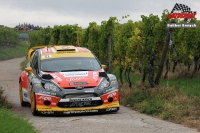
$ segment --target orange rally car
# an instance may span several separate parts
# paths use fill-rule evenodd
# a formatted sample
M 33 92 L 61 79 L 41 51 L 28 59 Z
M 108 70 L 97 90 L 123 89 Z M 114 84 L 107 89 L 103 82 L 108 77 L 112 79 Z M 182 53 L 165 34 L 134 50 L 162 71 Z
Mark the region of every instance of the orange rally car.
M 33 115 L 44 114 L 66 114 L 87 113 L 94 112 L 92 113 L 103 112 L 117 112 L 120 106 L 119 101 L 119 87 L 117 79 L 115 75 L 111 74 L 107 74 L 105 71 L 106 65 L 101 65 L 99 61 L 91 51 L 87 49 L 82 47 L 78 47 L 67 45 L 61 45 L 57 46 L 44 46 L 32 48 L 30 49 L 28 57 L 29 62 L 27 64 L 25 70 L 21 74 L 19 78 L 19 87 L 21 107 L 31 104 L 31 110 Z

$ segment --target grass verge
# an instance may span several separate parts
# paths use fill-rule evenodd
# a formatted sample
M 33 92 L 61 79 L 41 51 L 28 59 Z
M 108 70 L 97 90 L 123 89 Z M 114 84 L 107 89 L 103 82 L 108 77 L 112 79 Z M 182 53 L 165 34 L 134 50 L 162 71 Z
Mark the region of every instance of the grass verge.
M 20 63 L 21 70 L 23 71 L 25 69 L 26 65 L 28 62 L 28 60 L 26 58 L 24 61 Z
M 1 46 L 0 49 L 0 61 L 11 59 L 16 58 L 22 57 L 26 55 L 27 55 L 28 50 L 29 46 L 29 45 L 22 41 L 17 45 L 15 46 Z
M 34 129 L 34 128 L 30 122 L 22 116 L 16 115 L 16 113 L 11 111 L 12 110 L 5 109 L 7 108 L 0 107 L 0 132 L 3 133 L 38 133 L 38 131 Z
M 26 119 L 22 116 L 16 114 L 16 112 L 13 112 L 12 109 L 12 105 L 7 101 L 7 97 L 3 95 L 4 90 L 0 86 L 0 133 L 37 133 L 40 131 L 35 130 L 32 124 L 33 123 L 30 123 L 28 119 Z
M 126 82 L 120 89 L 120 100 L 121 104 L 143 113 L 165 120 L 184 125 L 191 128 L 196 128 L 199 132 L 200 130 L 200 94 L 199 85 L 200 77 L 190 78 L 183 77 L 179 78 L 172 77 L 169 79 L 162 79 L 160 85 L 152 89 L 148 83 L 141 83 L 141 79 L 142 79 L 141 75 L 135 75 L 131 74 L 131 80 L 134 85 L 131 90 Z

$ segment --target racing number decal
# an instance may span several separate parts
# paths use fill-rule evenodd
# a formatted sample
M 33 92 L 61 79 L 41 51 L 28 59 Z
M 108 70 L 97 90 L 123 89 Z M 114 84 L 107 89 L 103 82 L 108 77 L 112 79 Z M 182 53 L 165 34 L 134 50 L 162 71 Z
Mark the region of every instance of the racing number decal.
M 46 59 L 47 58 L 51 58 L 53 56 L 49 55 L 43 55 L 42 58 Z

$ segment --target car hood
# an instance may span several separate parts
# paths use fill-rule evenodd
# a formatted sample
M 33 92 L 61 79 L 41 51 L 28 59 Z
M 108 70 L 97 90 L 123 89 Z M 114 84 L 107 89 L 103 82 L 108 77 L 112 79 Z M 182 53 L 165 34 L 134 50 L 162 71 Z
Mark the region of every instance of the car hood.
M 89 88 L 98 86 L 102 79 L 102 77 L 99 77 L 99 72 L 103 72 L 103 70 L 99 70 L 97 71 L 78 71 L 62 72 L 53 72 L 55 73 L 46 72 L 43 74 L 50 74 L 54 79 L 53 78 L 54 83 L 55 83 L 62 88 L 66 89 L 70 89 L 75 88 L 78 86 L 81 86 L 85 88 Z

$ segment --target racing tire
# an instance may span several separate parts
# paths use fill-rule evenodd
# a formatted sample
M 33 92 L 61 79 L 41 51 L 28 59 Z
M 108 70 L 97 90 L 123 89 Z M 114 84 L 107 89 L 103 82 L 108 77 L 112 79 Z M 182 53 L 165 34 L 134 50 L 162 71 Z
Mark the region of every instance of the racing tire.
M 38 115 L 38 111 L 36 109 L 36 105 L 35 94 L 33 90 L 31 90 L 31 111 L 33 116 L 37 116 Z
M 22 107 L 26 107 L 28 104 L 28 102 L 23 101 L 23 96 L 22 89 L 22 85 L 20 81 L 19 85 L 19 89 L 20 99 L 20 103 Z

